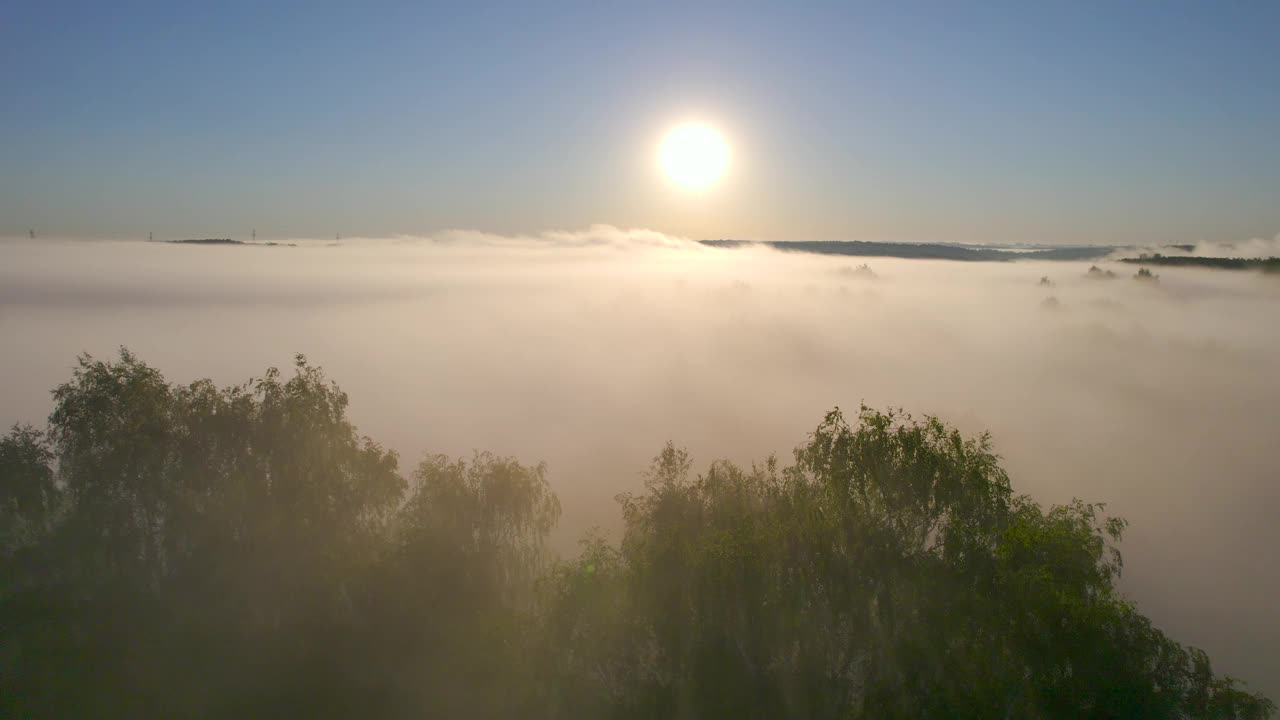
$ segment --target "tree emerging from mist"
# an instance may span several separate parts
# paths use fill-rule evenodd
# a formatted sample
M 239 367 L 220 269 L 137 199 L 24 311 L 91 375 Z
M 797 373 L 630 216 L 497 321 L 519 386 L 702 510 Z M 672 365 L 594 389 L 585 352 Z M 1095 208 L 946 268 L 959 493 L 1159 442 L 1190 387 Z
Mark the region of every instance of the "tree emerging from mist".
M 1164 636 L 1116 590 L 1122 523 L 1087 502 L 1047 508 L 1014 493 L 986 437 L 967 438 L 938 420 L 863 408 L 854 419 L 831 411 L 785 466 L 772 457 L 750 469 L 719 461 L 697 475 L 688 453 L 670 444 L 653 460 L 643 492 L 620 497 L 625 530 L 619 544 L 592 534 L 573 561 L 555 561 L 545 544 L 561 513 L 543 467 L 480 452 L 467 461 L 432 455 L 404 474 L 395 453 L 360 435 L 347 418 L 347 396 L 301 356 L 288 380 L 274 369 L 242 385 L 220 389 L 207 379 L 181 387 L 125 351 L 110 363 L 83 357 L 69 382 L 57 387 L 47 430 L 17 425 L 0 443 L 0 713 L 7 717 L 912 718 L 1266 718 L 1275 706 L 1212 671 L 1207 657 Z

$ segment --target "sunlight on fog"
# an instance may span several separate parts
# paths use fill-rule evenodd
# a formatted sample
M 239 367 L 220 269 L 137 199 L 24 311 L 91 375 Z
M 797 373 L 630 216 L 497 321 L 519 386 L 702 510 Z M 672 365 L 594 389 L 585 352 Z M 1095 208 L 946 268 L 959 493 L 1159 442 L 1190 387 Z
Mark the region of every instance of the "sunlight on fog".
M 124 345 L 175 381 L 238 382 L 304 352 L 344 387 L 360 430 L 393 446 L 412 464 L 426 451 L 461 455 L 480 448 L 549 464 L 551 483 L 563 501 L 562 551 L 593 524 L 616 531 L 615 494 L 640 486 L 639 472 L 667 439 L 687 447 L 700 463 L 723 457 L 744 462 L 788 453 L 833 405 L 855 410 L 859 403 L 936 414 L 970 432 L 990 430 L 1017 489 L 1045 502 L 1101 501 L 1133 523 L 1127 537 L 1125 586 L 1158 624 L 1264 690 L 1280 669 L 1272 649 L 1280 642 L 1272 599 L 1280 595 L 1280 572 L 1263 550 L 1280 545 L 1274 463 L 1275 408 L 1280 406 L 1280 334 L 1270 330 L 1280 309 L 1280 283 L 1259 274 L 1161 268 L 1158 285 L 1132 282 L 1132 267 L 1116 265 L 1117 280 L 1086 279 L 1087 262 L 964 263 L 808 256 L 761 249 L 712 249 L 657 233 L 601 228 L 512 239 L 475 233 L 279 247 L 198 247 L 122 242 L 10 243 L 0 247 L 0 321 L 11 341 L 0 348 L 2 421 L 41 421 L 51 408 L 49 389 L 66 379 L 80 351 L 107 358 Z

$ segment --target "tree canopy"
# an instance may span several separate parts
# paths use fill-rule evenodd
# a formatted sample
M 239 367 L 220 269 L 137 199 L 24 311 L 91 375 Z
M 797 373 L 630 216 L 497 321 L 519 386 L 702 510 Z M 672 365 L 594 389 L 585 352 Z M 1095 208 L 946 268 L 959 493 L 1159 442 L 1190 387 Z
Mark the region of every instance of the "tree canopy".
M 1122 521 L 1083 501 L 1047 508 L 1014 492 L 987 435 L 967 437 L 938 419 L 864 407 L 852 418 L 833 409 L 784 464 L 773 456 L 747 468 L 719 460 L 698 474 L 689 453 L 670 443 L 655 456 L 642 490 L 619 497 L 623 527 L 619 543 L 591 533 L 574 559 L 556 560 L 546 544 L 561 512 L 544 466 L 481 452 L 466 460 L 430 455 L 404 474 L 397 455 L 359 433 L 347 417 L 348 397 L 301 355 L 288 379 L 274 369 L 239 386 L 175 385 L 126 350 L 110 362 L 83 356 L 69 381 L 57 387 L 47 429 L 16 425 L 0 442 L 0 710 L 6 718 L 122 717 L 801 718 L 1267 718 L 1273 703 L 1214 673 L 1207 656 L 1162 634 L 1116 589 Z

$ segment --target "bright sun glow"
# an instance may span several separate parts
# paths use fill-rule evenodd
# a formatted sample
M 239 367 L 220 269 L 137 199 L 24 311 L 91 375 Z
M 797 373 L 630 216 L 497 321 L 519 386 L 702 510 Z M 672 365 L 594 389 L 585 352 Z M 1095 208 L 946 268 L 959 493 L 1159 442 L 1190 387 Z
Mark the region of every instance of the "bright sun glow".
M 679 186 L 690 189 L 704 189 L 716 183 L 726 171 L 729 161 L 729 147 L 723 136 L 709 126 L 698 124 L 685 124 L 670 131 L 662 141 L 659 154 L 661 166 L 667 177 Z

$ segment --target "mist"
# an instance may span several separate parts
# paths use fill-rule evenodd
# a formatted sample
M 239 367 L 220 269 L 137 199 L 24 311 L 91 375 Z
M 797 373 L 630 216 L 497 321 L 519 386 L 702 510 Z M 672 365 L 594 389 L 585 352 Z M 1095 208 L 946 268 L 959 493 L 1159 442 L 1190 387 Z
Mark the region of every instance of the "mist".
M 570 555 L 581 532 L 596 526 L 615 534 L 621 522 L 614 496 L 641 486 L 640 472 L 668 439 L 689 449 L 700 468 L 718 457 L 743 462 L 788 455 L 832 406 L 855 410 L 860 403 L 937 415 L 969 432 L 989 431 L 1017 490 L 1048 504 L 1084 498 L 1128 519 L 1123 587 L 1145 613 L 1177 639 L 1208 650 L 1219 668 L 1274 696 L 1280 689 L 1279 567 L 1270 554 L 1280 543 L 1280 494 L 1274 457 L 1280 390 L 1279 281 L 1261 274 L 1161 267 L 1159 283 L 1134 282 L 1132 265 L 1106 264 L 1119 278 L 1087 279 L 1088 262 L 977 263 L 813 256 L 754 247 L 721 250 L 651 231 L 603 227 L 515 238 L 460 231 L 435 237 L 302 241 L 295 247 L 204 247 L 120 241 L 7 241 L 0 245 L 0 324 L 8 341 L 0 349 L 0 422 L 40 422 L 52 408 L 49 389 L 68 378 L 79 352 L 107 358 L 123 345 L 179 383 L 208 376 L 222 385 L 239 382 L 303 353 L 342 385 L 359 429 L 414 461 L 427 452 L 466 456 L 475 448 L 549 464 L 551 484 L 564 505 L 556 546 Z
M 1280 234 L 1269 239 L 1263 238 L 1252 238 L 1246 241 L 1238 243 L 1201 243 L 1196 245 L 1193 253 L 1202 256 L 1225 257 L 1254 258 L 1266 258 L 1280 256 Z

